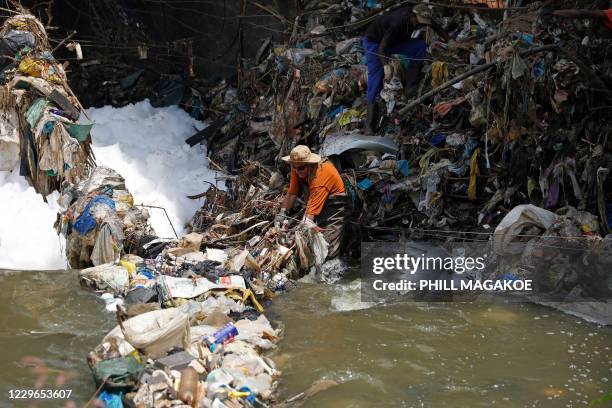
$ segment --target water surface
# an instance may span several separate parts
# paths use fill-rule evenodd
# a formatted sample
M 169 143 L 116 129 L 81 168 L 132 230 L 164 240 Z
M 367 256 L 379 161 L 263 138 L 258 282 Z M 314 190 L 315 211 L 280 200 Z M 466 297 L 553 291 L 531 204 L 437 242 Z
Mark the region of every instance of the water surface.
M 298 394 L 316 380 L 327 379 L 337 381 L 339 385 L 317 394 L 305 403 L 305 407 L 558 407 L 574 407 L 585 406 L 610 391 L 612 329 L 591 324 L 546 308 L 527 304 L 505 304 L 500 301 L 490 305 L 409 303 L 369 308 L 359 302 L 358 281 L 348 285 L 331 286 L 303 285 L 291 293 L 276 299 L 271 311 L 285 323 L 285 337 L 275 358 L 284 372 L 280 393 L 285 398 Z
M 3 294 L 0 306 L 0 368 L 0 378 L 1 406 L 34 406 L 34 401 L 9 400 L 9 389 L 57 389 L 72 390 L 71 400 L 79 406 L 83 405 L 95 391 L 91 372 L 86 362 L 87 353 L 95 347 L 106 333 L 114 327 L 115 320 L 113 315 L 104 311 L 103 301 L 90 292 L 79 287 L 77 271 L 19 272 L 0 271 L 0 285 Z M 37 406 L 59 407 L 67 405 L 67 400 L 39 401 Z
M 339 385 L 319 393 L 305 402 L 304 407 L 581 407 L 610 391 L 612 329 L 598 326 L 538 306 L 497 303 L 489 305 L 411 303 L 372 307 L 359 302 L 358 282 L 330 286 L 301 283 L 297 290 L 277 297 L 267 313 L 284 324 L 286 335 L 273 356 L 283 371 L 280 391 L 284 399 L 306 390 L 315 380 L 326 379 L 337 381 Z M 115 324 L 113 315 L 104 311 L 103 302 L 92 293 L 79 287 L 76 271 L 58 272 L 0 272 L 0 286 L 3 290 L 3 301 L 0 306 L 0 367 L 0 406 L 34 406 L 32 401 L 8 401 L 8 389 L 30 389 L 35 387 L 73 390 L 72 399 L 77 406 L 82 406 L 95 391 L 90 371 L 86 363 L 86 355 Z M 48 401 L 35 406 L 44 407 L 65 407 L 67 401 Z

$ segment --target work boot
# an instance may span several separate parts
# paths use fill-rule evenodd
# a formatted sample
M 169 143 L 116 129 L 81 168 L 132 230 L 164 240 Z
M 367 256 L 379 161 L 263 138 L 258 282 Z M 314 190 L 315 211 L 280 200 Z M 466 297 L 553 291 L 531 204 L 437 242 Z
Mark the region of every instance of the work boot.
M 404 93 L 407 99 L 411 99 L 416 95 L 418 91 L 417 86 L 419 82 L 421 71 L 424 62 L 420 61 L 411 60 L 407 71 L 406 72 L 405 78 Z
M 377 103 L 368 104 L 366 121 L 364 130 L 364 134 L 370 136 L 374 135 L 377 118 Z

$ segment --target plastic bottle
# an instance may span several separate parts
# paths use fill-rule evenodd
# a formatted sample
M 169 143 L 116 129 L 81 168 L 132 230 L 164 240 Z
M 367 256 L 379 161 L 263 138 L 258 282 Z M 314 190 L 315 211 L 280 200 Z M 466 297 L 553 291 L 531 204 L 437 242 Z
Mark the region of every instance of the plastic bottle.
M 181 378 L 179 387 L 178 398 L 186 404 L 191 405 L 194 401 L 196 397 L 198 388 L 199 376 L 195 369 L 191 367 L 188 367 L 181 371 Z
M 238 335 L 238 331 L 234 324 L 230 322 L 214 334 L 210 336 L 206 336 L 205 339 L 211 351 L 214 351 L 218 345 L 227 343 L 231 341 L 235 337 Z

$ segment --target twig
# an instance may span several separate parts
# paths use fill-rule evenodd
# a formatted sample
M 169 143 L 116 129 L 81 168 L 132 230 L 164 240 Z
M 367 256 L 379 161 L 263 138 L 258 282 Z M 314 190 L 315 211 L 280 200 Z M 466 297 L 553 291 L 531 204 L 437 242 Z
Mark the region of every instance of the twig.
M 0 11 L 4 11 L 9 12 L 15 14 L 21 14 L 18 11 L 6 8 L 0 7 Z
M 96 398 L 101 389 L 103 388 L 107 381 L 107 379 L 104 379 L 104 381 L 102 383 L 97 389 L 92 396 L 87 402 L 84 407 L 85 408 L 89 407 L 89 406 Z
M 251 1 L 252 4 L 263 10 L 267 12 L 282 22 L 289 24 L 291 24 L 291 21 L 290 21 L 278 13 L 273 10 L 258 3 L 254 1 Z
M 220 238 L 212 242 L 212 244 L 215 244 L 221 242 L 238 237 L 247 232 L 258 227 L 262 226 L 267 224 L 268 225 L 272 223 L 272 221 L 262 221 L 240 232 L 226 237 Z
M 495 66 L 499 63 L 498 62 L 493 62 L 479 66 L 460 75 L 448 81 L 426 93 L 421 96 L 410 103 L 399 111 L 399 115 L 403 115 L 422 102 L 439 93 L 445 89 L 459 82 L 476 74 L 485 71 Z
M 52 53 L 54 53 L 65 43 L 75 35 L 78 33 L 76 32 L 78 31 L 74 30 L 66 37 L 54 48 L 53 47 Z
M 178 235 L 166 210 L 164 207 L 148 205 L 140 204 L 136 204 L 135 206 L 139 207 L 152 208 L 159 209 L 163 210 L 165 215 L 169 222 L 173 230 L 174 234 L 177 239 L 179 238 Z

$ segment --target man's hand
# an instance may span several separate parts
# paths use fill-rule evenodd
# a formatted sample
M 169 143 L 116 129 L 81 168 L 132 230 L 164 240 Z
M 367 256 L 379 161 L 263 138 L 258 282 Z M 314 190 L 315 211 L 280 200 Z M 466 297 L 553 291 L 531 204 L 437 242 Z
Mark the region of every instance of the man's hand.
M 281 229 L 280 228 L 287 219 L 286 210 L 285 208 L 281 208 L 279 212 L 277 214 L 274 221 L 274 225 L 277 229 Z
M 310 218 L 308 216 L 304 216 L 298 227 L 299 230 L 303 230 L 306 231 L 312 229 L 316 230 L 317 226 L 315 222 Z
M 305 216 L 303 220 L 301 222 L 298 227 L 299 230 L 313 230 L 316 232 L 322 232 L 326 231 L 326 229 L 319 227 L 312 219 L 307 216 Z

